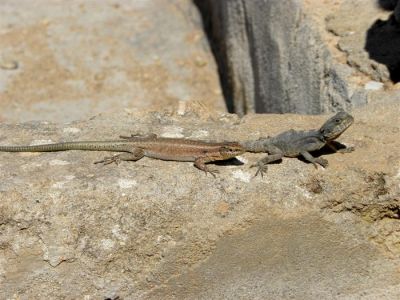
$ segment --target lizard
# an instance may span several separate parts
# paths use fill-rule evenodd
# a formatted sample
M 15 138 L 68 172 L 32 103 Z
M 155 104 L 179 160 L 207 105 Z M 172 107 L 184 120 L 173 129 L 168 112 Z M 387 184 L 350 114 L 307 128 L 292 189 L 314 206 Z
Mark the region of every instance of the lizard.
M 245 152 L 243 148 L 239 143 L 233 142 L 210 142 L 180 138 L 170 138 L 158 137 L 153 133 L 148 135 L 142 135 L 120 136 L 120 140 L 92 141 L 76 141 L 36 145 L 14 146 L 0 146 L 0 152 L 49 152 L 75 150 L 98 151 L 105 151 L 124 152 L 113 156 L 106 157 L 102 160 L 94 163 L 101 163 L 105 164 L 115 163 L 117 164 L 122 161 L 136 161 L 145 156 L 152 158 L 164 160 L 179 161 L 187 161 L 194 162 L 194 166 L 206 173 L 211 173 L 214 177 L 218 170 L 212 170 L 207 167 L 206 163 L 217 161 L 230 159 Z
M 333 142 L 353 123 L 354 119 L 351 115 L 343 111 L 337 113 L 323 124 L 320 129 L 304 131 L 297 131 L 292 129 L 284 132 L 276 136 L 263 138 L 256 140 L 245 141 L 240 143 L 247 152 L 265 152 L 269 154 L 250 167 L 258 167 L 255 177 L 260 174 L 262 177 L 267 170 L 267 164 L 280 160 L 284 157 L 295 157 L 302 156 L 306 161 L 310 162 L 317 168 L 318 164 L 325 168 L 328 166 L 328 161 L 320 157 L 314 157 L 309 153 L 320 149 L 325 145 L 335 152 L 347 153 L 355 149 L 351 147 L 337 150 Z

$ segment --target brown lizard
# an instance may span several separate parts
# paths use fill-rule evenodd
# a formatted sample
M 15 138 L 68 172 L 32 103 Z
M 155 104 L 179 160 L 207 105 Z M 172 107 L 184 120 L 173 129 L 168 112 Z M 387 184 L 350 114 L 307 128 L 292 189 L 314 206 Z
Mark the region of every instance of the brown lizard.
M 320 129 L 305 131 L 290 130 L 273 137 L 259 138 L 261 139 L 247 141 L 240 143 L 248 152 L 266 152 L 270 154 L 259 161 L 250 167 L 258 167 L 256 175 L 260 174 L 263 175 L 267 169 L 267 164 L 279 160 L 284 156 L 291 157 L 303 156 L 305 160 L 311 162 L 316 168 L 318 164 L 326 168 L 329 162 L 325 159 L 320 157 L 315 158 L 309 153 L 318 150 L 326 145 L 334 151 L 343 153 L 353 151 L 353 148 L 346 148 L 337 150 L 333 143 L 353 122 L 354 118 L 349 114 L 343 111 L 336 114 L 325 122 Z
M 245 152 L 244 148 L 240 144 L 233 142 L 227 142 L 217 143 L 178 138 L 163 138 L 153 134 L 145 136 L 141 135 L 124 136 L 120 136 L 121 140 L 95 141 L 79 141 L 37 145 L 25 146 L 0 146 L 0 151 L 5 152 L 49 152 L 73 150 L 100 151 L 107 151 L 124 152 L 113 156 L 106 157 L 102 160 L 94 163 L 100 163 L 107 164 L 115 162 L 117 164 L 121 161 L 136 161 L 145 156 L 156 159 L 178 161 L 193 161 L 196 167 L 215 176 L 218 171 L 209 169 L 205 164 L 210 162 L 230 159 Z

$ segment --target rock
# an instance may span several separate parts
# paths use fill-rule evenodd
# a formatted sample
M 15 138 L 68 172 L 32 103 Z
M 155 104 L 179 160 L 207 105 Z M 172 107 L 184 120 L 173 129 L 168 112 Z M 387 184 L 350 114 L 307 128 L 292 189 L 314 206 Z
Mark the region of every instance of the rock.
M 15 122 L 34 120 L 46 120 L 62 122 L 88 118 L 103 111 L 118 112 L 126 108 L 139 111 L 178 106 L 179 102 L 201 101 L 209 110 L 226 111 L 220 87 L 216 66 L 201 26 L 201 17 L 190 0 L 178 1 L 124 1 L 101 0 L 93 2 L 81 0 L 71 2 L 40 0 L 34 0 L 17 3 L 11 0 L 4 0 L 0 6 L 0 121 Z
M 397 48 L 384 43 L 379 48 L 379 34 L 396 44 L 396 24 L 391 13 L 378 10 L 371 2 L 356 0 L 322 1 L 196 1 L 198 6 L 211 17 L 215 37 L 222 41 L 212 49 L 224 57 L 218 63 L 233 90 L 224 90 L 229 99 L 228 108 L 246 116 L 225 113 L 214 61 L 202 31 L 200 16 L 190 0 L 160 1 L 76 1 L 72 3 L 37 0 L 20 2 L 5 0 L 0 3 L 0 55 L 6 68 L 0 68 L 0 122 L 0 137 L 0 144 L 36 144 L 62 141 L 112 139 L 122 135 L 155 133 L 161 136 L 210 140 L 245 140 L 274 135 L 286 130 L 318 128 L 329 116 L 281 115 L 263 115 L 250 113 L 256 111 L 317 113 L 344 109 L 353 111 L 355 122 L 338 140 L 356 149 L 348 154 L 319 153 L 329 161 L 329 168 L 316 168 L 300 159 L 285 158 L 279 163 L 270 165 L 265 178 L 254 177 L 255 169 L 249 167 L 266 154 L 247 153 L 233 160 L 216 164 L 219 174 L 214 178 L 197 169 L 189 162 L 175 162 L 149 159 L 104 166 L 93 163 L 110 153 L 77 151 L 45 153 L 0 153 L 0 299 L 189 299 L 344 298 L 397 299 L 400 286 L 400 215 L 399 92 L 395 61 Z
M 381 61 L 376 59 L 378 50 L 375 48 L 388 48 L 393 47 L 394 51 L 396 48 L 393 44 L 394 38 L 383 40 L 381 38 L 379 42 L 375 42 L 376 38 L 374 37 L 376 30 L 374 25 L 383 22 L 377 20 L 388 18 L 388 13 L 381 10 L 372 2 L 367 2 L 360 0 L 345 0 L 338 11 L 331 15 L 327 20 L 327 29 L 340 37 L 338 42 L 338 46 L 340 50 L 346 53 L 348 64 L 358 71 L 361 72 L 375 80 L 384 82 L 390 80 L 390 74 L 388 68 Z M 356 10 L 359 17 L 353 19 L 349 16 Z M 384 50 L 383 56 L 387 55 L 387 50 Z M 382 36 L 382 32 L 378 34 Z M 389 47 L 388 43 L 392 44 Z
M 378 18 L 388 18 L 389 13 L 378 8 L 373 1 L 356 0 L 328 1 L 322 2 L 318 0 L 304 1 L 246 1 L 242 0 L 226 1 L 197 1 L 208 26 L 215 52 L 219 61 L 224 90 L 233 111 L 241 115 L 252 112 L 316 114 L 350 109 L 367 104 L 368 95 L 363 88 L 365 81 L 372 79 L 383 83 L 400 77 L 398 70 L 397 26 L 384 25 L 389 28 L 383 33 L 371 27 Z M 357 10 L 357 18 L 353 17 Z
M 383 83 L 374 81 L 370 81 L 366 83 L 364 87 L 365 87 L 366 90 L 372 90 L 377 91 L 375 90 L 380 90 L 384 87 Z
M 148 299 L 171 298 L 183 299 L 238 298 L 330 298 L 339 294 L 343 297 L 375 297 L 396 299 L 400 283 L 398 273 L 400 252 L 397 246 L 400 229 L 398 218 L 400 188 L 398 184 L 399 139 L 398 102 L 394 93 L 376 92 L 369 105 L 354 112 L 355 122 L 339 139 L 343 144 L 357 148 L 353 153 L 325 155 L 330 164 L 327 169 L 317 168 L 300 160 L 286 158 L 280 163 L 271 165 L 266 176 L 253 178 L 254 170 L 248 167 L 265 154 L 246 153 L 234 161 L 216 165 L 220 172 L 215 179 L 194 168 L 192 163 L 155 160 L 147 158 L 138 161 L 105 166 L 92 164 L 107 153 L 76 151 L 34 154 L 0 153 L 0 298 L 83 298 L 120 297 L 124 299 Z M 88 120 L 63 125 L 45 122 L 30 122 L 17 125 L 0 124 L 0 144 L 30 144 L 40 140 L 58 141 L 100 139 L 111 139 L 124 134 L 153 132 L 164 136 L 178 132 L 187 138 L 199 136 L 199 129 L 206 140 L 242 140 L 275 134 L 291 128 L 306 129 L 319 127 L 328 116 L 270 115 L 249 115 L 240 120 L 235 115 L 212 113 L 188 106 L 185 113 L 171 112 L 102 114 Z

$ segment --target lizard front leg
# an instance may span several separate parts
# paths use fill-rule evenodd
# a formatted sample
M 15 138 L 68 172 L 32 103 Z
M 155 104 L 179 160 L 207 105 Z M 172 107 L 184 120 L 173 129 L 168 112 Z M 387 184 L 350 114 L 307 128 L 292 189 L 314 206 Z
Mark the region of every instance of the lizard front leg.
M 306 160 L 310 162 L 314 165 L 315 169 L 316 168 L 319 166 L 316 164 L 320 164 L 322 167 L 326 168 L 328 165 L 328 161 L 325 159 L 320 157 L 316 158 L 312 156 L 309 152 L 305 151 L 304 151 L 300 153 L 304 158 Z
M 103 163 L 105 165 L 113 163 L 116 163 L 117 165 L 122 161 L 136 161 L 142 158 L 145 154 L 143 149 L 139 148 L 134 148 L 132 151 L 128 152 L 121 153 L 113 156 L 105 157 L 103 160 L 95 162 L 95 164 L 99 163 Z
M 199 157 L 195 159 L 194 164 L 197 168 L 205 172 L 206 174 L 209 173 L 215 178 L 216 176 L 215 174 L 220 172 L 217 170 L 211 169 L 206 166 L 206 163 L 214 161 L 215 160 L 209 157 Z
M 270 154 L 260 160 L 255 164 L 254 164 L 249 167 L 258 167 L 258 168 L 255 174 L 255 178 L 259 174 L 260 174 L 262 178 L 264 174 L 267 170 L 267 165 L 272 162 L 280 160 L 284 155 L 283 151 L 277 147 L 269 144 L 267 152 Z

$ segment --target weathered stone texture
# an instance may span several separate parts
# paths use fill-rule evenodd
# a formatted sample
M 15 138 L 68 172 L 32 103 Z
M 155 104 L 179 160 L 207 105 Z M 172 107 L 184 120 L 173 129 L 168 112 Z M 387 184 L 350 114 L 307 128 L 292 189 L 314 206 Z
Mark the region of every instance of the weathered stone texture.
M 340 294 L 346 297 L 361 295 L 377 296 L 395 299 L 394 294 L 400 283 L 398 242 L 400 229 L 399 216 L 399 142 L 398 103 L 377 94 L 374 106 L 354 112 L 355 122 L 340 138 L 341 143 L 357 148 L 353 153 L 325 155 L 330 164 L 327 169 L 317 168 L 300 160 L 284 158 L 282 163 L 270 165 L 265 178 L 253 178 L 255 170 L 249 167 L 265 154 L 246 153 L 234 161 L 215 166 L 220 172 L 215 180 L 186 162 L 169 162 L 145 158 L 139 161 L 103 166 L 93 163 L 109 153 L 82 151 L 72 151 L 53 153 L 0 153 L 0 299 L 61 298 L 102 298 L 119 296 L 124 299 L 193 299 L 289 297 L 302 298 L 328 298 Z M 27 144 L 48 141 L 110 139 L 124 134 L 153 132 L 163 136 L 198 138 L 209 140 L 244 140 L 275 134 L 291 128 L 308 129 L 320 126 L 328 116 L 249 115 L 242 119 L 234 115 L 211 114 L 202 107 L 194 108 L 189 106 L 177 112 L 103 114 L 89 120 L 60 125 L 43 122 L 31 122 L 18 125 L 0 125 L 0 144 Z M 387 107 L 380 105 L 383 100 Z
M 345 0 L 332 3 L 322 3 L 318 1 L 293 0 L 289 1 L 262 0 L 250 1 L 241 0 L 223 1 L 211 1 L 196 1 L 204 16 L 219 64 L 225 93 L 232 106 L 232 110 L 240 114 L 251 112 L 315 114 L 343 109 L 348 110 L 366 104 L 368 99 L 368 91 L 364 89 L 365 77 L 384 82 L 389 80 L 388 70 L 383 61 L 375 61 L 364 48 L 366 44 L 366 34 L 373 22 L 379 17 L 388 17 L 389 13 L 381 11 L 372 1 L 354 0 Z M 346 27 L 345 36 L 335 45 L 333 34 L 341 34 Z M 343 60 L 336 55 L 337 47 L 348 56 Z M 314 11 L 323 11 L 324 16 L 318 15 Z M 388 43 L 394 40 L 389 38 L 381 43 Z M 353 17 L 357 10 L 357 18 Z
M 226 111 L 214 60 L 201 25 L 201 16 L 190 0 L 170 0 L 133 1 L 129 0 L 63 1 L 33 0 L 27 1 L 2 0 L 0 7 L 0 122 L 18 122 L 30 120 L 45 120 L 63 122 L 88 118 L 103 111 L 116 112 L 127 108 L 138 111 L 178 106 L 180 102 L 200 101 L 211 110 Z

